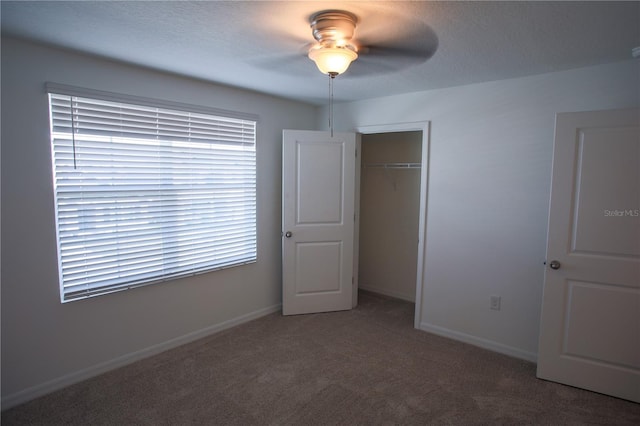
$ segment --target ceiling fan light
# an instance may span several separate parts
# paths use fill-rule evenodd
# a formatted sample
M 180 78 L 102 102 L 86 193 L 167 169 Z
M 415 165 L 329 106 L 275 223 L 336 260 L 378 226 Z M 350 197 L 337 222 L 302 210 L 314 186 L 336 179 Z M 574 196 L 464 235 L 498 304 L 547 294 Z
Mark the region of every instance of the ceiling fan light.
M 342 74 L 347 70 L 351 62 L 358 58 L 358 54 L 353 49 L 347 46 L 343 47 L 335 47 L 317 46 L 310 49 L 308 55 L 310 59 L 314 61 L 319 70 L 324 74 Z

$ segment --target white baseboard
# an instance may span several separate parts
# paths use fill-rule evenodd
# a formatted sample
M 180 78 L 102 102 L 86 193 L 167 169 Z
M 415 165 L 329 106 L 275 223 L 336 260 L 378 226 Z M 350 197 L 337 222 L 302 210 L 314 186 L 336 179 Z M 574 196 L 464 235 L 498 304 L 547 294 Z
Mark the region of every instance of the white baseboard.
M 402 294 L 391 290 L 383 289 L 365 284 L 359 283 L 358 287 L 360 289 L 380 294 L 402 300 L 408 301 L 414 303 L 415 294 L 413 297 Z
M 282 305 L 278 304 L 249 313 L 175 338 L 116 358 L 63 376 L 41 384 L 20 391 L 2 398 L 1 405 L 3 410 L 7 409 L 68 386 L 134 362 L 205 337 L 281 310 Z
M 532 352 L 524 351 L 520 349 L 482 338 L 442 327 L 422 322 L 419 328 L 424 331 L 466 343 L 496 352 L 535 363 L 537 362 L 537 354 Z

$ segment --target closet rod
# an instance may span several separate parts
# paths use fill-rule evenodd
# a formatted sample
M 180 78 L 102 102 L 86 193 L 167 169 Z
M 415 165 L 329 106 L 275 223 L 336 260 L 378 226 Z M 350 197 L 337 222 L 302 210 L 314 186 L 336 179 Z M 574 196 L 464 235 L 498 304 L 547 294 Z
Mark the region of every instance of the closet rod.
M 370 163 L 365 165 L 366 168 L 375 168 L 396 169 L 417 169 L 421 168 L 421 163 Z

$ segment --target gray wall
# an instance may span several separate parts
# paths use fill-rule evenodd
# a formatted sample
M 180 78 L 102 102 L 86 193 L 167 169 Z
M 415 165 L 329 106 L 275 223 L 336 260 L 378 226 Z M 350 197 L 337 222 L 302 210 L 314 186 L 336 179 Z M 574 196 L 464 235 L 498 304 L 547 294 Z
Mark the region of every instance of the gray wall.
M 315 107 L 260 94 L 201 82 L 9 39 L 2 38 L 2 131 L 1 135 L 2 231 L 2 388 L 3 408 L 139 357 L 188 340 L 248 318 L 277 310 L 281 301 L 281 195 L 281 134 L 283 128 L 312 129 L 315 125 Z M 47 81 L 101 90 L 251 113 L 259 115 L 257 143 L 258 245 L 258 263 L 61 305 L 58 289 L 47 99 L 43 85 Z
M 414 302 L 416 291 L 420 181 L 421 170 L 416 168 L 386 169 L 367 165 L 383 163 L 421 163 L 422 132 L 393 132 L 362 135 L 360 192 L 359 275 L 358 287 L 390 296 Z
M 621 108 L 638 106 L 640 93 L 640 63 L 636 61 L 617 63 L 514 79 L 339 104 L 335 106 L 335 129 L 342 131 L 354 130 L 361 126 L 424 121 L 431 121 L 428 197 L 426 240 L 425 269 L 422 294 L 421 328 L 531 360 L 536 360 L 543 280 L 555 113 L 559 112 Z M 502 295 L 502 311 L 489 310 L 490 295 Z M 327 119 L 327 108 L 318 116 L 318 128 L 322 128 Z

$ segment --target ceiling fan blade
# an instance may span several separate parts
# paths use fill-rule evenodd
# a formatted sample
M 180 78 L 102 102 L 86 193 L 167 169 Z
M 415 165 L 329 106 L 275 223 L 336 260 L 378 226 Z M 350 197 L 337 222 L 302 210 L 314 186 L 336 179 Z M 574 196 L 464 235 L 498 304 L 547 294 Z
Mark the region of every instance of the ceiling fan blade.
M 279 74 L 283 74 L 299 76 L 307 75 L 316 68 L 312 61 L 311 62 L 305 54 L 283 54 L 281 55 L 267 55 L 254 58 L 249 62 L 253 65 L 259 68 L 268 70 Z
M 351 64 L 346 72 L 339 77 L 342 78 L 347 79 L 372 76 L 396 72 L 407 66 L 388 61 L 383 61 L 374 59 L 370 60 L 362 60 L 359 58 Z
M 353 70 L 352 76 L 361 75 L 368 75 L 393 72 L 426 62 L 436 53 L 439 41 L 434 31 L 426 24 L 421 22 L 411 24 L 411 30 L 377 42 L 370 36 L 357 40 L 363 47 L 359 47 L 359 57 L 351 66 Z
M 435 49 L 408 49 L 376 46 L 368 49 L 360 54 L 357 60 L 352 63 L 345 76 L 349 75 L 354 77 L 359 76 L 375 75 L 396 72 L 426 62 L 435 53 Z
M 432 57 L 437 49 L 437 45 L 424 43 L 422 46 L 398 46 L 400 45 L 390 46 L 379 45 L 371 46 L 367 46 L 360 50 L 361 55 L 365 60 L 378 58 L 401 59 L 407 58 L 417 63 L 425 61 Z
M 309 42 L 307 43 L 299 43 L 297 49 L 297 53 L 289 53 L 261 55 L 256 57 L 251 60 L 252 64 L 260 68 L 279 73 L 291 75 L 303 75 L 315 69 L 315 66 L 312 61 L 308 59 L 308 50 L 314 44 Z

